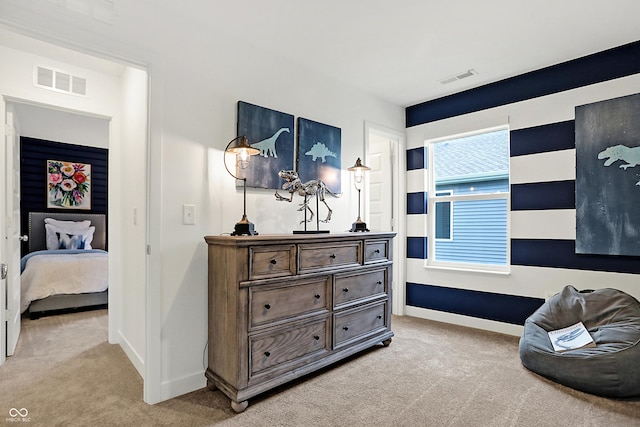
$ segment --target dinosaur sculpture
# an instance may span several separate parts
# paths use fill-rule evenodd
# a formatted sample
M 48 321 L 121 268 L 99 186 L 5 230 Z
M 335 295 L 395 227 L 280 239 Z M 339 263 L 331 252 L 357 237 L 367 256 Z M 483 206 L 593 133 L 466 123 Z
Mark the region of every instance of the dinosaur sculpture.
M 311 222 L 314 217 L 314 211 L 309 207 L 308 198 L 311 196 L 317 196 L 320 201 L 324 203 L 328 210 L 327 217 L 323 220 L 319 221 L 327 223 L 331 220 L 332 210 L 326 202 L 324 197 L 327 193 L 335 197 L 339 197 L 342 195 L 333 193 L 322 180 L 310 180 L 304 183 L 299 178 L 298 173 L 292 170 L 282 170 L 278 172 L 278 176 L 286 181 L 282 186 L 282 190 L 287 190 L 290 194 L 290 198 L 282 197 L 276 189 L 275 196 L 278 201 L 283 201 L 292 202 L 293 196 L 296 193 L 304 197 L 304 201 L 300 205 L 299 211 L 309 210 L 311 217 L 305 222 Z M 304 219 L 301 223 L 305 223 Z
M 290 128 L 280 128 L 275 134 L 268 138 L 252 144 L 250 144 L 252 148 L 260 149 L 260 155 L 264 157 L 268 157 L 270 155 L 277 159 L 276 146 L 276 141 L 282 132 L 290 132 Z
M 312 156 L 312 161 L 316 161 L 317 158 L 321 158 L 323 163 L 326 162 L 326 156 L 337 157 L 336 153 L 329 150 L 326 145 L 320 142 L 316 142 L 311 148 L 310 150 L 305 153 L 305 155 Z

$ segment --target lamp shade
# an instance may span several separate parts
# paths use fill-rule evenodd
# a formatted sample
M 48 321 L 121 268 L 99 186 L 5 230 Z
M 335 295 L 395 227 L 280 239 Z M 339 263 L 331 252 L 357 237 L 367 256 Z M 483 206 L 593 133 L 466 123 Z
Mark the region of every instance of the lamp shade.
M 370 168 L 362 164 L 361 160 L 362 159 L 358 158 L 353 166 L 348 168 L 347 170 L 351 172 L 354 172 L 354 177 L 356 181 L 356 182 L 360 183 L 361 182 L 364 175 L 364 172 L 370 170 Z
M 242 135 L 235 138 L 229 142 L 224 152 L 231 154 L 236 155 L 237 162 L 238 166 L 242 169 L 246 169 L 249 163 L 250 156 L 255 155 L 260 153 L 260 150 L 257 149 L 250 146 L 246 137 L 247 136 Z M 230 172 L 228 168 L 227 169 L 230 174 L 236 178 L 238 178 Z

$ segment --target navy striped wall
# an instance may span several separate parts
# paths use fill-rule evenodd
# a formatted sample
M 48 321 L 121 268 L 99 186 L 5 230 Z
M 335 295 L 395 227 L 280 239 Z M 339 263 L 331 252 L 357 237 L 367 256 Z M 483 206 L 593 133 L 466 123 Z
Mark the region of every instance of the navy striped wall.
M 420 148 L 408 149 L 407 152 L 407 159 L 406 157 L 407 170 L 411 170 L 424 169 L 427 167 L 427 162 L 426 151 L 425 147 L 418 147 Z
M 522 325 L 527 318 L 544 303 L 543 299 L 476 291 L 413 283 L 407 283 L 406 290 L 406 304 L 411 306 L 429 309 L 514 324 Z
M 528 210 L 567 209 L 575 209 L 575 180 L 567 180 L 565 181 L 558 181 L 520 184 L 511 185 L 511 211 Z
M 624 46 L 453 95 L 406 108 L 407 127 L 418 125 L 514 102 L 521 101 L 625 76 L 640 73 L 640 41 Z M 543 299 L 465 290 L 411 282 L 406 287 L 406 305 L 510 323 L 520 324 L 543 303 Z M 635 257 L 575 254 L 575 240 L 557 239 L 531 239 L 511 238 L 511 265 L 640 274 L 640 259 Z M 557 152 L 575 148 L 574 120 L 570 120 L 510 131 L 510 156 L 514 157 Z M 519 183 L 511 185 L 511 211 L 531 211 L 575 209 L 575 180 Z M 427 259 L 427 237 L 407 236 L 407 253 L 409 258 Z M 426 169 L 427 165 L 424 148 L 407 149 L 407 170 Z M 420 192 L 407 194 L 407 214 L 422 214 Z
M 407 214 L 427 214 L 427 192 L 414 192 L 412 193 L 407 193 Z

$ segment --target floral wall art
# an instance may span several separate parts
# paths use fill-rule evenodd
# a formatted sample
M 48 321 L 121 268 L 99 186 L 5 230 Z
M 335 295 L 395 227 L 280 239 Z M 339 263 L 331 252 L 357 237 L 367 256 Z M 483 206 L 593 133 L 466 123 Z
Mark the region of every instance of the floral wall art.
M 78 163 L 54 160 L 47 160 L 47 208 L 58 208 L 91 210 L 91 164 Z

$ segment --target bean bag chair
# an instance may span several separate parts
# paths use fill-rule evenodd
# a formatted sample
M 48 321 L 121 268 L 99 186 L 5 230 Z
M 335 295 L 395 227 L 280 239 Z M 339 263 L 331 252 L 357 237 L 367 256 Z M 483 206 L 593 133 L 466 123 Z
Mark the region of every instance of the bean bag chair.
M 524 330 L 519 343 L 519 353 L 523 365 L 530 370 L 558 383 L 585 392 L 608 397 L 628 397 L 640 395 L 640 302 L 631 296 L 621 291 L 613 289 L 604 289 L 579 291 L 572 286 L 566 286 L 562 291 L 548 300 L 525 321 Z M 561 352 L 554 351 L 547 331 L 558 330 L 575 324 L 581 321 L 595 341 L 596 348 L 582 348 Z

